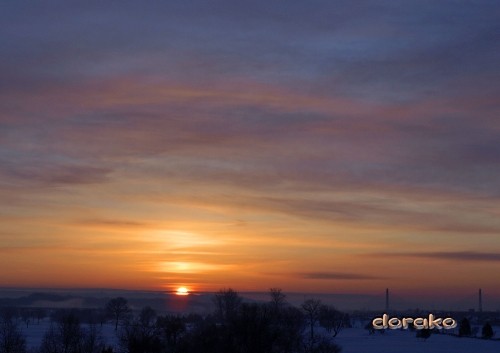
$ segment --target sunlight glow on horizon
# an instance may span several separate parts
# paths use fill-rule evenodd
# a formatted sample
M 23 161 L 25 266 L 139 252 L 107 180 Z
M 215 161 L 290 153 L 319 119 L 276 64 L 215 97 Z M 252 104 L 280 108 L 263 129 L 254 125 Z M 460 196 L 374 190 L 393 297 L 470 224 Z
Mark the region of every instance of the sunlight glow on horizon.
M 176 291 L 176 295 L 183 296 L 185 296 L 190 294 L 188 289 L 185 287 L 178 287 Z

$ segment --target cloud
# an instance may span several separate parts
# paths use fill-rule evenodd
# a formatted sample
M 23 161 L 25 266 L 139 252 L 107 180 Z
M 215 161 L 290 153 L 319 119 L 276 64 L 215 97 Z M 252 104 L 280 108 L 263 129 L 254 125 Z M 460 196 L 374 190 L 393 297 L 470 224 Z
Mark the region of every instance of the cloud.
M 132 229 L 136 228 L 140 229 L 144 229 L 148 228 L 152 226 L 152 224 L 145 222 L 140 221 L 124 220 L 114 219 L 92 218 L 88 218 L 84 219 L 78 219 L 73 222 L 74 224 L 79 225 L 86 227 L 106 228 L 117 229 Z
M 489 209 L 497 199 L 481 199 L 469 198 L 465 195 L 433 192 L 429 191 L 385 188 L 353 182 L 348 182 L 328 188 L 326 180 L 310 178 L 311 188 L 306 187 L 310 184 L 300 179 L 296 180 L 288 179 L 291 185 L 274 183 L 272 176 L 253 178 L 237 175 L 213 174 L 201 171 L 188 176 L 176 175 L 183 180 L 190 180 L 194 184 L 203 180 L 218 180 L 213 184 L 231 195 L 220 194 L 215 199 L 213 193 L 198 193 L 194 196 L 180 192 L 177 196 L 172 195 L 165 197 L 151 195 L 157 203 L 174 200 L 180 204 L 196 208 L 215 209 L 231 214 L 240 212 L 265 213 L 272 215 L 325 223 L 337 227 L 341 225 L 350 225 L 357 228 L 370 229 L 384 229 L 394 231 L 416 232 L 424 236 L 429 233 L 452 234 L 456 236 L 463 236 L 468 234 L 487 235 L 497 234 L 500 228 L 496 215 Z M 240 188 L 253 189 L 254 193 L 240 192 Z M 355 191 L 345 192 L 346 186 Z
M 0 4 L 0 45 L 6 54 L 0 65 L 0 196 L 4 202 L 0 211 L 12 218 L 1 224 L 6 233 L 24 234 L 23 244 L 43 231 L 43 238 L 93 238 L 95 248 L 108 249 L 125 233 L 168 224 L 208 231 L 210 237 L 245 238 L 259 234 L 284 236 L 288 231 L 298 238 L 296 245 L 307 244 L 310 228 L 323 238 L 346 240 L 345 250 L 394 242 L 396 248 L 415 236 L 451 239 L 458 248 L 470 249 L 472 235 L 486 239 L 500 232 L 497 205 L 500 194 L 498 120 L 498 51 L 496 45 L 498 2 L 469 2 L 373 1 L 252 2 L 216 1 L 162 2 L 142 4 L 126 0 L 119 5 L 86 3 L 71 6 L 62 1 L 26 6 L 15 1 Z M 313 271 L 296 275 L 308 279 L 363 279 L 363 275 Z M 482 255 L 467 253 L 405 254 L 414 256 L 494 260 Z M 259 262 L 257 246 L 247 252 L 237 249 L 230 256 Z M 185 254 L 194 256 L 204 250 L 193 246 Z M 71 230 L 54 236 L 61 223 Z M 224 228 L 237 220 L 246 227 Z M 103 242 L 96 241 L 89 233 L 98 233 Z M 122 246 L 136 248 L 133 240 Z
M 303 273 L 299 273 L 295 275 L 303 279 L 324 280 L 374 280 L 383 279 L 383 277 L 377 277 L 369 275 L 349 273 L 337 272 L 307 272 Z
M 390 253 L 382 253 L 366 254 L 369 256 L 389 258 L 399 257 L 408 258 L 424 258 L 451 261 L 479 262 L 500 262 L 500 253 L 475 252 L 473 251 L 459 251 L 455 252 L 412 252 Z
M 36 161 L 30 164 L 10 161 L 3 163 L 3 168 L 0 173 L 9 183 L 27 186 L 46 187 L 54 186 L 73 185 L 102 183 L 108 180 L 108 176 L 111 172 L 110 168 L 84 165 L 52 163 L 45 163 L 42 161 Z

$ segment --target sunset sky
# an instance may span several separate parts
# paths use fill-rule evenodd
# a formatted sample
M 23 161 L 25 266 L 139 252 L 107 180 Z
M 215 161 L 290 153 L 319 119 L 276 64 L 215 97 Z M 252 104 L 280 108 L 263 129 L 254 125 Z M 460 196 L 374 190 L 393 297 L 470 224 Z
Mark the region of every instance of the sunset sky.
M 210 291 L 229 286 L 242 291 L 263 291 L 275 286 L 291 292 L 378 293 L 389 287 L 396 292 L 416 296 L 472 293 L 480 287 L 487 293 L 500 295 L 500 49 L 500 3 L 496 1 L 124 1 L 116 2 L 82 1 L 78 4 L 62 1 L 2 1 L 0 14 L 0 287 L 112 288 L 170 290 L 183 285 L 191 290 Z

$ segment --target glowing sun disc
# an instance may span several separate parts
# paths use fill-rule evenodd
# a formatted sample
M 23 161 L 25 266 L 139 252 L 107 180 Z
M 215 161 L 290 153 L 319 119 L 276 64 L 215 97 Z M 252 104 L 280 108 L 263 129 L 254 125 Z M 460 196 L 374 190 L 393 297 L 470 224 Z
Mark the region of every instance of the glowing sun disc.
M 188 295 L 189 293 L 188 289 L 185 287 L 179 287 L 176 292 L 176 295 Z

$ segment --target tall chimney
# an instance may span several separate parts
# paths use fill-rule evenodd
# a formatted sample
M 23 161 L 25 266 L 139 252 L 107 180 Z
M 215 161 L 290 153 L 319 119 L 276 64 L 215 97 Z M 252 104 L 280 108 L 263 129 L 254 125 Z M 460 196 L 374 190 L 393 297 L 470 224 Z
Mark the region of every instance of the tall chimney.
M 482 313 L 482 291 L 483 290 L 479 289 L 479 313 Z
M 386 314 L 389 310 L 389 290 L 390 289 L 386 288 L 385 304 L 385 308 Z

